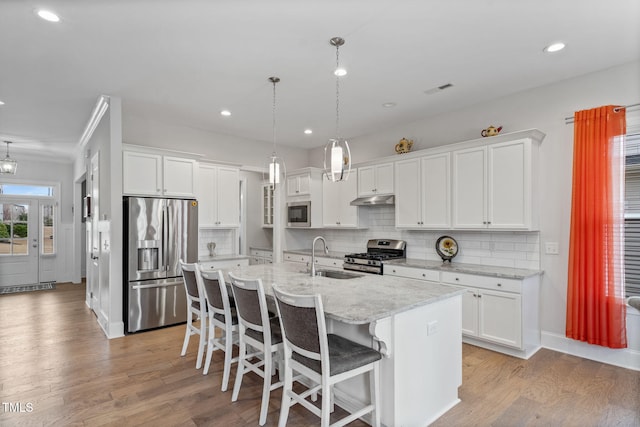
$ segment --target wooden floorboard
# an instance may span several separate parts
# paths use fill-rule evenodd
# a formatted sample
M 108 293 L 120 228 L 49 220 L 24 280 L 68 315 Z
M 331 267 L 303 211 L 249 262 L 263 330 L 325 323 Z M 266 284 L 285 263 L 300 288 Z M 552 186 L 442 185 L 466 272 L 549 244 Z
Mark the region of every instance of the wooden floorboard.
M 57 284 L 56 290 L 0 295 L 0 426 L 161 426 L 256 426 L 258 421 L 262 379 L 252 374 L 245 375 L 238 401 L 231 403 L 235 370 L 234 366 L 228 392 L 220 392 L 223 354 L 215 352 L 208 376 L 195 369 L 196 340 L 192 338 L 187 356 L 179 357 L 185 326 L 171 327 L 110 340 L 106 339 L 93 314 L 84 304 L 85 290 L 83 285 Z M 544 349 L 526 361 L 464 344 L 463 349 L 463 384 L 459 391 L 461 402 L 432 425 L 440 426 L 640 426 L 640 373 Z M 319 419 L 302 407 L 291 407 L 288 426 L 319 425 Z M 267 426 L 277 426 L 282 391 L 275 390 L 271 395 Z M 345 414 L 338 407 L 331 420 Z M 364 422 L 356 421 L 349 426 L 364 426 Z

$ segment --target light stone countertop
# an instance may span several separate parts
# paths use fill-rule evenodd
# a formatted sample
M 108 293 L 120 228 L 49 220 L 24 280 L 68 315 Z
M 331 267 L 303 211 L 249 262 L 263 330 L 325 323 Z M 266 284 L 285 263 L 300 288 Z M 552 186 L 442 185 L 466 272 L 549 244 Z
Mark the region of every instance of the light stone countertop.
M 459 263 L 454 262 L 430 261 L 406 258 L 408 259 L 401 259 L 385 261 L 385 265 L 393 265 L 428 269 L 447 272 L 463 273 L 521 280 L 530 277 L 543 274 L 543 271 L 539 270 L 521 269 L 506 267 Z
M 420 268 L 448 272 L 452 272 L 481 275 L 495 277 L 516 279 L 520 280 L 537 275 L 543 274 L 542 270 L 521 269 L 506 267 L 459 263 L 453 262 L 452 263 L 432 260 L 413 259 L 412 258 L 385 261 L 384 265 L 396 265 L 414 268 Z M 316 257 L 326 257 L 330 258 L 343 259 L 346 254 L 345 252 L 338 252 L 330 251 L 326 256 L 321 250 L 316 252 Z M 285 252 L 311 256 L 311 249 L 299 249 L 297 250 L 286 250 Z
M 361 277 L 346 279 L 335 279 L 324 277 L 311 277 L 306 271 L 306 267 L 296 263 L 278 263 L 247 266 L 226 270 L 237 276 L 247 278 L 261 278 L 267 295 L 272 295 L 271 284 L 275 282 L 283 291 L 298 294 L 321 294 L 325 313 L 329 317 L 345 323 L 356 324 L 365 324 L 422 306 L 460 295 L 466 291 L 456 287 L 397 277 L 362 273 Z
M 228 255 L 220 254 L 222 255 L 210 256 L 206 255 L 198 257 L 198 261 L 199 263 L 206 262 L 223 261 L 232 260 L 236 260 L 249 259 L 250 257 L 246 255 Z

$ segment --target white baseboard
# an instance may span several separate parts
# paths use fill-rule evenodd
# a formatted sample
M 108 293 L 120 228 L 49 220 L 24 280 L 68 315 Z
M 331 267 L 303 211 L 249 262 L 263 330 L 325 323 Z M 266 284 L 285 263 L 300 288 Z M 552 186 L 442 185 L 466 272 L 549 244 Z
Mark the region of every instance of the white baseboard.
M 541 334 L 541 341 L 542 347 L 568 354 L 592 360 L 633 370 L 640 371 L 640 352 L 632 349 L 612 349 L 582 342 L 570 339 L 562 335 L 543 331 Z

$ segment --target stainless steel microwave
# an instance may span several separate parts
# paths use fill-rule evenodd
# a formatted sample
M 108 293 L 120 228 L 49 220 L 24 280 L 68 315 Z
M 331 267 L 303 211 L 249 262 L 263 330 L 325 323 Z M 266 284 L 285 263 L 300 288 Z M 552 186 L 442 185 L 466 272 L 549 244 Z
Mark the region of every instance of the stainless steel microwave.
M 292 227 L 311 227 L 311 201 L 305 201 L 303 202 L 293 202 L 287 203 L 287 226 Z

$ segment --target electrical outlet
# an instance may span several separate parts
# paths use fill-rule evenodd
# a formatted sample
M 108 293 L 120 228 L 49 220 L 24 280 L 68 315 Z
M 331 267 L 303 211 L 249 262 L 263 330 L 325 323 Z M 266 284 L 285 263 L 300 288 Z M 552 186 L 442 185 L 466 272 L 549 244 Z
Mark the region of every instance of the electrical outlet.
M 434 335 L 438 330 L 438 321 L 436 320 L 429 322 L 427 326 L 427 335 Z
M 555 255 L 559 254 L 559 244 L 556 242 L 546 242 L 545 245 L 545 254 Z

